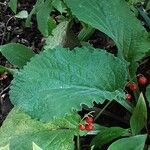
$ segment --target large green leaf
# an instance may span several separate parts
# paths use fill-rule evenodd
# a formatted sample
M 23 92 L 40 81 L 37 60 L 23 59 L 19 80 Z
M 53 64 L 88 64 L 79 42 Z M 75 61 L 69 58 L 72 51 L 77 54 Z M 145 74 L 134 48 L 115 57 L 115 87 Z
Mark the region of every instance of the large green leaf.
M 126 138 L 121 138 L 123 139 L 118 140 L 110 145 L 108 149 L 109 150 L 144 150 L 144 147 L 147 135 L 139 135 L 135 136 Z
M 22 68 L 27 62 L 28 60 L 29 62 L 30 58 L 34 56 L 34 54 L 32 50 L 25 46 L 21 44 L 17 43 L 11 43 L 9 44 L 8 44 L 0 46 L 0 51 L 6 58 L 11 64 L 15 65 L 20 68 Z
M 9 115 L 0 130 L 0 147 L 4 147 L 5 145 L 9 144 L 10 150 L 23 150 L 21 149 L 28 150 L 32 150 L 32 146 L 38 145 L 41 149 L 46 150 L 51 150 L 49 149 L 58 150 L 73 150 L 74 145 L 73 141 L 75 128 L 69 129 L 70 128 L 60 129 L 56 125 L 55 127 L 55 123 L 44 124 L 38 121 L 32 119 L 27 115 L 15 108 Z M 68 119 L 67 122 L 69 122 L 70 123 Z M 34 142 L 35 144 L 32 143 Z
M 71 8 L 73 14 L 77 16 L 78 19 L 82 21 L 103 32 L 113 39 L 119 49 L 118 54 L 120 57 L 124 57 L 125 59 L 131 63 L 130 74 L 131 72 L 132 78 L 135 74 L 136 67 L 136 61 L 140 59 L 141 59 L 150 48 L 150 44 L 147 39 L 148 38 L 148 34 L 144 28 L 139 21 L 138 21 L 130 10 L 129 6 L 127 4 L 124 0 L 71 0 L 65 0 L 69 8 Z
M 128 129 L 124 129 L 119 127 L 110 127 L 112 128 L 108 128 L 104 129 L 98 133 L 96 137 L 94 137 L 91 143 L 91 145 L 95 145 L 93 146 L 98 148 L 99 146 L 99 148 L 105 144 L 106 144 L 117 138 L 119 138 L 119 137 L 129 133 L 129 130 Z
M 146 125 L 147 119 L 147 108 L 145 100 L 142 93 L 141 93 L 136 106 L 131 117 L 130 122 L 131 129 L 133 134 L 139 134 L 142 128 Z
M 127 63 L 102 50 L 98 49 L 97 50 L 91 47 L 85 47 L 81 48 L 77 48 L 70 52 L 69 49 L 61 48 L 57 48 L 52 50 L 48 49 L 36 56 L 20 72 L 15 75 L 15 79 L 13 80 L 10 95 L 11 101 L 18 107 L 22 109 L 29 114 L 34 118 L 35 117 L 45 122 L 47 122 L 54 117 L 59 117 L 63 116 L 67 113 L 71 113 L 73 109 L 81 110 L 81 105 L 84 104 L 91 106 L 93 105 L 93 101 L 100 103 L 104 103 L 105 99 L 112 100 L 116 100 L 122 103 L 126 104 L 124 100 L 125 95 L 123 89 L 125 84 L 128 77 L 127 72 Z

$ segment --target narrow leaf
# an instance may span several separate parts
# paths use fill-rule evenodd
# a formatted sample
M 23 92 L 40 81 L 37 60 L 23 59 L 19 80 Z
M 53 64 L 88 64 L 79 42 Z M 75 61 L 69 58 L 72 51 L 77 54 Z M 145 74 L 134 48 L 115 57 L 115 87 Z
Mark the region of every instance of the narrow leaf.
M 65 12 L 66 12 L 66 7 L 64 3 L 60 0 L 53 0 L 52 3 L 53 7 L 58 10 L 61 14 Z
M 145 140 L 146 142 L 147 135 L 136 135 L 138 136 L 127 137 L 129 138 L 124 138 L 120 139 L 113 143 L 109 146 L 108 150 L 144 150 Z
M 0 51 L 6 58 L 11 64 L 15 65 L 20 68 L 22 68 L 27 62 L 28 60 L 29 62 L 30 58 L 34 56 L 34 54 L 32 50 L 21 44 L 17 43 L 12 43 L 8 44 L 0 46 Z
M 57 117 L 61 117 L 68 113 L 70 114 L 73 110 L 81 110 L 82 103 L 90 107 L 93 106 L 93 101 L 99 103 L 103 103 L 106 99 L 111 100 L 115 100 L 120 103 L 124 102 L 125 94 L 123 89 L 128 77 L 127 72 L 127 65 L 126 61 L 121 60 L 108 53 L 103 50 L 97 49 L 90 47 L 84 47 L 82 48 L 77 48 L 72 51 L 68 49 L 62 48 L 57 48 L 50 50 L 46 50 L 32 58 L 30 62 L 23 69 L 15 75 L 15 79 L 13 80 L 10 95 L 11 100 L 13 104 L 22 109 L 33 117 L 35 117 L 45 122 L 49 122 L 52 118 Z
M 150 85 L 148 85 L 148 87 L 146 89 L 146 97 L 149 103 L 150 101 Z
M 38 28 L 42 34 L 46 37 L 49 35 L 48 22 L 50 15 L 50 13 L 52 9 L 51 0 L 46 0 L 42 7 L 41 8 L 37 13 L 37 18 Z
M 99 148 L 105 144 L 106 144 L 117 138 L 119 138 L 119 137 L 129 133 L 130 132 L 126 129 L 125 129 L 118 127 L 110 127 L 112 128 L 107 128 L 99 132 L 97 136 L 93 138 L 92 143 L 91 141 L 91 145 L 94 145 L 95 148 Z
M 43 6 L 44 2 L 44 0 L 37 0 L 35 6 L 34 4 L 33 8 L 28 16 L 28 18 L 27 18 L 25 23 L 26 27 L 30 27 L 32 23 L 31 22 L 32 15 L 36 14 L 41 8 Z
M 131 129 L 133 134 L 135 134 L 135 135 L 140 133 L 141 129 L 146 125 L 147 117 L 147 109 L 146 105 L 145 100 L 142 93 L 140 95 L 136 106 L 131 117 L 130 122 Z
M 16 14 L 17 8 L 17 0 L 10 0 L 8 4 L 12 11 Z

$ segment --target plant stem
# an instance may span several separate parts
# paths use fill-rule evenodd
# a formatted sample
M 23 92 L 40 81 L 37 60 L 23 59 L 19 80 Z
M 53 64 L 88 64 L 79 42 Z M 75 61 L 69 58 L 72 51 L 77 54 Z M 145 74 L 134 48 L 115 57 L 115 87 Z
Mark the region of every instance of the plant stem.
M 104 107 L 97 115 L 94 120 L 94 121 L 97 120 L 97 119 L 104 111 L 108 106 L 108 104 L 109 106 L 112 101 L 109 101 Z
M 80 135 L 78 133 L 77 140 L 77 150 L 80 150 Z

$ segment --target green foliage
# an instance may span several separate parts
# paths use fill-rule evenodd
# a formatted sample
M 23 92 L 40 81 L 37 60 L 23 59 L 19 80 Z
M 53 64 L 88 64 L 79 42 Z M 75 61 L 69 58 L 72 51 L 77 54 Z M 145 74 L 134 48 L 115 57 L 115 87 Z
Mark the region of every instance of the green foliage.
M 28 17 L 28 12 L 25 10 L 20 11 L 18 14 L 15 15 L 16 18 L 25 19 Z
M 12 64 L 20 68 L 22 68 L 27 62 L 28 60 L 29 62 L 30 58 L 34 56 L 34 54 L 31 49 L 30 49 L 23 45 L 18 43 L 12 43 L 8 44 L 0 46 L 0 51 L 7 60 Z
M 149 103 L 150 101 L 150 85 L 149 85 L 146 90 L 146 97 Z
M 11 100 L 17 107 L 21 108 L 30 115 L 39 119 L 42 121 L 46 122 L 50 121 L 53 117 L 59 117 L 63 116 L 67 113 L 71 113 L 72 109 L 81 110 L 81 105 L 85 104 L 92 107 L 92 102 L 95 101 L 99 103 L 104 103 L 105 99 L 112 100 L 116 100 L 121 103 L 124 99 L 125 95 L 123 89 L 127 79 L 127 65 L 125 61 L 116 58 L 112 55 L 107 53 L 102 50 L 98 49 L 97 50 L 91 47 L 84 47 L 82 48 L 77 48 L 73 51 L 69 51 L 69 49 L 58 48 L 51 50 L 46 50 L 33 58 L 30 63 L 25 66 L 23 70 L 16 74 L 11 89 L 10 96 Z
M 7 145 L 5 144 L 9 144 L 10 150 L 19 150 L 23 149 L 28 150 L 32 149 L 32 145 L 33 141 L 37 145 L 44 150 L 48 150 L 52 149 L 57 150 L 57 149 L 62 150 L 72 150 L 74 149 L 73 138 L 76 131 L 76 125 L 75 126 L 71 128 L 67 128 L 67 126 L 63 128 L 58 128 L 58 126 L 54 123 L 52 123 L 44 124 L 36 120 L 31 119 L 31 117 L 30 117 L 19 110 L 15 108 L 11 112 L 4 123 L 1 129 L 0 130 L 0 147 Z M 70 123 L 70 119 L 72 120 L 74 119 L 74 122 L 71 121 L 71 124 L 75 123 L 76 124 L 78 124 L 78 118 L 76 121 L 74 116 L 73 119 L 72 119 L 71 115 L 68 119 L 64 119 L 69 123 Z M 34 147 L 36 146 L 33 143 Z M 60 124 L 58 125 L 61 125 L 61 121 Z
M 138 136 L 129 137 L 120 139 L 113 143 L 109 146 L 108 150 L 144 150 L 145 140 L 146 142 L 147 135 L 136 135 Z
M 51 49 L 55 48 L 59 46 L 60 47 L 66 47 L 73 48 L 80 45 L 80 43 L 76 36 L 69 30 L 70 28 L 70 22 L 68 21 L 64 21 L 59 24 L 57 26 L 52 32 L 52 36 L 51 34 L 46 40 L 45 44 L 44 49 Z
M 65 0 L 68 6 L 71 10 L 74 15 L 80 20 L 103 32 L 107 35 L 113 39 L 118 48 L 118 54 L 121 58 L 125 58 L 127 61 L 131 63 L 130 72 L 130 73 L 133 78 L 137 67 L 136 61 L 140 59 L 141 59 L 150 48 L 150 44 L 147 39 L 148 38 L 148 34 L 144 28 L 138 20 L 133 15 L 125 1 L 121 0 L 90 0 L 75 0 L 77 1 L 71 0 Z
M 10 150 L 9 147 L 9 143 L 8 145 L 1 147 L 0 146 L 0 150 Z
M 91 143 L 92 146 L 93 144 L 95 148 L 99 148 L 105 144 L 106 144 L 117 138 L 119 138 L 119 137 L 129 133 L 129 130 L 128 129 L 124 129 L 119 127 L 110 127 L 112 128 L 108 128 L 104 129 L 98 133 L 96 137 L 94 137 Z
M 27 19 L 25 25 L 27 26 L 25 27 L 30 27 L 32 23 L 31 22 L 32 15 L 36 14 L 41 8 L 43 6 L 44 2 L 44 0 L 37 0 L 35 5 L 34 6 Z
M 53 0 L 52 3 L 53 7 L 58 10 L 61 14 L 65 12 L 66 12 L 66 7 L 64 3 L 62 2 L 64 1 L 58 0 Z
M 63 21 L 65 22 L 62 22 L 59 24 L 57 26 L 52 32 L 52 36 L 51 34 L 46 40 L 46 44 L 45 42 L 46 46 L 45 44 L 44 49 L 52 49 L 58 47 L 58 46 L 63 47 L 65 46 L 65 41 L 67 40 L 65 40 L 67 35 L 66 35 L 68 24 L 69 22 L 67 21 Z
M 21 44 L 12 43 L 0 46 L 0 51 L 6 58 L 11 63 L 20 69 L 15 73 L 10 92 L 10 98 L 15 107 L 10 113 L 0 130 L 0 150 L 31 150 L 71 150 L 76 149 L 73 141 L 75 135 L 79 140 L 79 136 L 92 135 L 96 135 L 91 144 L 91 149 L 100 148 L 104 145 L 109 143 L 120 137 L 126 136 L 127 137 L 116 141 L 109 146 L 108 150 L 143 150 L 147 135 L 138 135 L 147 123 L 147 107 L 143 94 L 141 94 L 133 111 L 133 103 L 125 101 L 125 90 L 134 97 L 130 98 L 136 103 L 136 97 L 139 91 L 135 94 L 128 90 L 127 83 L 130 80 L 135 80 L 135 75 L 137 68 L 137 62 L 149 52 L 150 47 L 149 34 L 136 17 L 139 11 L 139 13 L 149 25 L 149 19 L 147 13 L 139 8 L 135 11 L 135 5 L 139 2 L 143 3 L 145 0 L 81 0 L 37 0 L 30 14 L 24 10 L 16 14 L 17 6 L 17 0 L 10 0 L 9 5 L 17 18 L 23 19 L 27 18 L 26 23 L 27 28 L 31 25 L 31 19 L 33 15 L 36 15 L 38 27 L 39 31 L 46 37 L 46 42 L 43 48 L 45 50 L 39 54 L 35 55 L 32 50 Z M 106 127 L 95 124 L 88 124 L 85 118 L 81 119 L 77 112 L 83 108 L 92 107 L 94 102 L 104 104 L 105 100 L 116 101 L 132 113 L 130 123 L 132 134 L 130 133 L 130 129 L 125 129 L 118 127 Z M 115 56 L 101 49 L 96 49 L 81 41 L 86 41 L 92 36 L 96 29 L 100 30 L 111 38 L 118 48 L 118 52 Z M 14 70 L 0 66 L 0 74 L 6 71 L 13 73 Z M 150 87 L 148 85 L 146 93 L 147 100 L 150 101 Z M 87 132 L 87 125 L 95 126 L 93 131 Z M 79 29 L 74 30 L 74 24 L 79 24 Z M 51 14 L 56 13 L 60 13 L 54 19 Z M 102 113 L 106 107 L 104 107 L 98 114 Z M 63 17 L 63 21 L 58 19 L 58 17 Z M 77 146 L 79 150 L 79 141 L 77 141 Z M 86 44 L 81 48 L 81 43 Z
M 147 109 L 146 105 L 145 100 L 142 93 L 141 93 L 138 100 L 136 107 L 134 109 L 133 113 L 131 117 L 130 122 L 131 129 L 133 134 L 139 134 L 142 128 L 146 125 L 147 117 Z
M 38 28 L 41 33 L 46 37 L 49 35 L 48 20 L 49 22 L 50 13 L 52 10 L 51 0 L 46 0 L 44 4 L 42 5 L 40 9 L 37 13 L 37 18 Z
M 16 70 L 15 69 L 11 69 L 0 65 L 0 73 L 8 72 L 12 74 L 14 74 Z
M 131 4 L 135 4 L 141 2 L 139 3 L 144 3 L 146 1 L 142 0 L 126 0 Z
M 90 36 L 94 33 L 95 29 L 89 25 L 82 23 L 83 28 L 82 29 L 79 34 L 78 37 L 80 40 L 80 41 L 84 41 L 88 40 Z
M 17 0 L 10 0 L 8 4 L 9 4 L 9 6 L 14 13 L 16 14 L 17 8 Z

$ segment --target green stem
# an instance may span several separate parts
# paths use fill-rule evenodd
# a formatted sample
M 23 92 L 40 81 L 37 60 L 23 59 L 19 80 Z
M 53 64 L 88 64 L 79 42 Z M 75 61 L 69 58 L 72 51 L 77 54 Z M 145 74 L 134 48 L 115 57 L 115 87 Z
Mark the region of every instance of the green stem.
M 112 101 L 109 101 L 104 107 L 97 115 L 94 120 L 94 121 L 97 120 L 97 119 L 104 111 L 108 106 L 108 104 L 109 106 Z
M 77 140 L 77 150 L 80 150 L 80 135 L 78 133 Z

